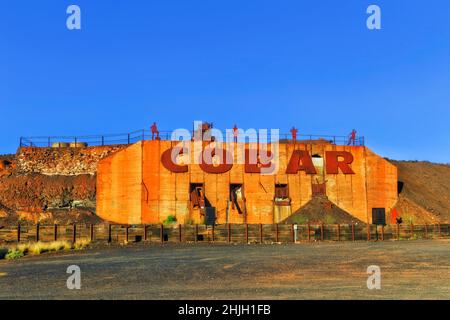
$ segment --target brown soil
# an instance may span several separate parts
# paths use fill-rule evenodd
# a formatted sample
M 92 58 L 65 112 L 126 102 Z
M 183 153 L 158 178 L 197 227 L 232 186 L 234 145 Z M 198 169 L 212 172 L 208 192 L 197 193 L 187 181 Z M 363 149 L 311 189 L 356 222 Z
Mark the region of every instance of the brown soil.
M 58 223 L 87 222 L 93 223 L 102 221 L 95 214 L 96 176 L 87 174 L 73 175 L 61 175 L 23 174 L 17 170 L 16 158 L 12 155 L 0 156 L 0 225 L 13 224 L 23 221 L 50 223 Z
M 399 200 L 396 206 L 399 214 L 403 219 L 404 222 L 411 222 L 416 224 L 438 222 L 450 222 L 450 164 L 437 164 L 428 162 L 406 161 L 390 161 L 398 167 L 399 185 Z
M 282 223 L 290 224 L 297 223 L 301 224 L 306 223 L 325 223 L 332 224 L 337 223 L 344 224 L 359 223 L 363 223 L 349 213 L 342 209 L 332 202 L 325 196 L 319 196 L 315 197 L 285 220 Z

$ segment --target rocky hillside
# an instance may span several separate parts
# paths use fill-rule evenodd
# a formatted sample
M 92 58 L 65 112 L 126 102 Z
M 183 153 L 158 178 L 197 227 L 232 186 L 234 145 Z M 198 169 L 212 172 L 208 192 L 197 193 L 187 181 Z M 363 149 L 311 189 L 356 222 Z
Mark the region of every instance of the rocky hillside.
M 101 220 L 95 215 L 96 185 L 96 167 L 99 160 L 123 148 L 123 146 L 106 146 L 102 147 L 80 148 L 21 148 L 16 155 L 6 155 L 0 156 L 0 224 L 14 224 L 20 221 L 48 223 L 97 222 Z
M 417 224 L 424 223 L 450 222 L 450 164 L 438 164 L 427 162 L 405 161 L 390 161 L 398 167 L 399 183 L 399 200 L 396 206 L 399 214 L 406 223 L 412 222 Z

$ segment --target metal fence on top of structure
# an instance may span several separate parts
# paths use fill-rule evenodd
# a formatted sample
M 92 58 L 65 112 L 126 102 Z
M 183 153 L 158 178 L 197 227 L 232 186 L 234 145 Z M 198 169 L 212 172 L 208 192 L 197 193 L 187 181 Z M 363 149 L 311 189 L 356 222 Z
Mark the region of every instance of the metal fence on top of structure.
M 96 146 L 115 145 L 132 144 L 141 141 L 158 139 L 163 140 L 181 141 L 195 136 L 194 132 L 182 130 L 166 131 L 160 131 L 158 135 L 153 133 L 149 130 L 142 129 L 128 133 L 118 134 L 91 135 L 73 136 L 46 136 L 20 137 L 19 147 L 75 147 Z M 239 135 L 237 139 L 238 142 L 284 142 L 297 142 L 301 143 L 316 142 L 324 142 L 338 145 L 365 146 L 364 137 L 357 137 L 351 141 L 348 136 L 326 135 L 297 134 L 295 141 L 291 134 L 279 134 L 277 138 L 275 135 L 271 136 L 269 131 L 267 135 L 262 134 L 254 137 Z M 221 137 L 220 135 L 213 135 L 216 141 L 222 141 L 233 142 L 234 138 L 233 134 L 228 132 Z

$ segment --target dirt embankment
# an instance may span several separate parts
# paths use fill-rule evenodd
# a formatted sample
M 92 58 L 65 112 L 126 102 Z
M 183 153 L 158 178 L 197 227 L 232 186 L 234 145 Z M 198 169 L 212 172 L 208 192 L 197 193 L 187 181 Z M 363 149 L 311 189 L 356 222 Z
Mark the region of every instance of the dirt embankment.
M 309 223 L 314 224 L 321 223 L 332 224 L 341 223 L 339 224 L 363 223 L 361 221 L 342 209 L 332 202 L 325 196 L 315 196 L 307 203 L 284 221 L 282 223 L 292 224 L 295 223 L 302 224 Z
M 122 146 L 106 146 L 102 147 L 80 148 L 22 148 L 14 155 L 6 155 L 0 156 L 0 225 L 13 224 L 22 221 L 49 223 L 96 222 L 102 221 L 95 215 L 96 187 L 96 168 L 98 161 L 124 147 Z
M 399 200 L 396 206 L 399 216 L 401 216 L 404 222 L 408 223 L 412 222 L 418 224 L 425 223 L 450 222 L 450 164 L 439 164 L 427 162 L 407 161 L 395 161 L 389 160 L 398 167 L 399 191 Z

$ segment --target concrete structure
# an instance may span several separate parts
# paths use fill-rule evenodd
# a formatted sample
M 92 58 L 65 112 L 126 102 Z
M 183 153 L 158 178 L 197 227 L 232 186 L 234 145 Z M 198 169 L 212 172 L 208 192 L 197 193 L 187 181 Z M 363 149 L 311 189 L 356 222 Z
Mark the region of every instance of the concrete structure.
M 162 161 L 163 154 L 178 142 L 156 140 L 138 142 L 103 159 L 98 163 L 97 174 L 97 215 L 112 222 L 134 224 L 163 222 L 169 216 L 176 216 L 178 222 L 204 223 L 203 205 L 198 203 L 193 195 L 198 187 L 204 194 L 205 206 L 211 206 L 216 208 L 217 223 L 276 223 L 284 219 L 307 203 L 314 194 L 324 194 L 334 203 L 364 222 L 371 222 L 372 208 L 385 208 L 388 213 L 397 201 L 397 171 L 396 167 L 364 146 L 340 146 L 324 141 L 280 142 L 279 146 L 278 173 L 273 175 L 265 175 L 250 172 L 244 164 L 234 164 L 222 173 L 209 173 L 196 164 L 177 166 L 172 171 Z M 295 158 L 298 150 L 311 157 L 316 172 L 308 172 L 306 161 Z M 348 161 L 349 171 L 339 164 L 343 154 L 350 155 Z

